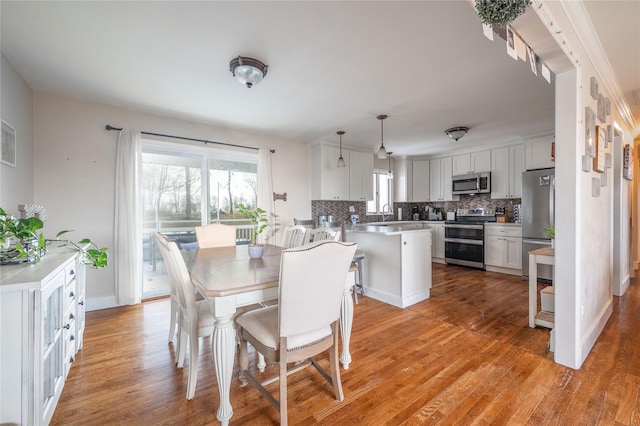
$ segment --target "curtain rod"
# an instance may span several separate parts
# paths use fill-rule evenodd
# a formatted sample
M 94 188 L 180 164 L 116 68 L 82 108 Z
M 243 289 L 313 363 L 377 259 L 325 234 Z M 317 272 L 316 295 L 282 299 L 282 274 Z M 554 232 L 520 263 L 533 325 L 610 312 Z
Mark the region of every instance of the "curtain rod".
M 226 143 L 193 138 L 171 135 L 150 132 L 142 131 L 140 132 L 145 135 L 156 136 L 192 141 L 204 143 L 205 145 L 210 144 L 215 144 L 228 146 L 249 149 L 255 150 L 259 150 L 259 148 L 247 146 Z M 107 124 L 105 128 L 108 132 L 112 130 L 121 131 L 123 128 L 118 128 Z M 275 149 L 270 149 L 270 153 L 275 153 Z

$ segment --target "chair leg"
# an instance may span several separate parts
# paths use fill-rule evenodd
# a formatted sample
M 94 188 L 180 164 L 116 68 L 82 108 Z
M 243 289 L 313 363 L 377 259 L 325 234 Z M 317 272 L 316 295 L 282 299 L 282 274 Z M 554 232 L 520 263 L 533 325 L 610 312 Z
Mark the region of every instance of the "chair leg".
M 180 322 L 178 325 L 178 342 L 177 365 L 178 368 L 184 368 L 184 362 L 186 355 L 186 348 L 189 343 L 189 337 L 183 325 Z
M 177 314 L 177 305 L 175 301 L 171 298 L 170 306 L 171 306 L 170 326 L 168 339 L 169 343 L 173 342 L 175 335 L 176 328 Z
M 279 361 L 280 365 L 279 384 L 279 393 L 280 399 L 279 403 L 280 407 L 280 422 L 281 426 L 287 426 L 288 422 L 287 397 L 287 357 L 286 351 L 287 343 L 286 338 L 280 338 L 280 354 Z
M 245 373 L 248 369 L 248 356 L 247 341 L 240 336 L 239 338 L 240 340 L 239 363 L 239 381 L 241 382 L 241 386 L 246 386 L 248 382 Z
M 258 352 L 258 361 L 257 366 L 260 372 L 263 373 L 264 373 L 266 367 L 266 363 L 264 355 L 262 353 Z
M 197 334 L 190 339 L 190 362 L 188 374 L 188 379 L 187 388 L 186 399 L 191 400 L 194 396 L 196 387 L 198 372 L 199 346 L 199 338 Z
M 332 382 L 336 396 L 337 401 L 343 401 L 344 397 L 343 390 L 341 384 L 340 370 L 339 366 L 338 343 L 338 328 L 337 322 L 332 326 L 333 330 L 333 346 L 329 349 L 330 359 L 330 366 L 331 372 Z
M 363 284 L 362 260 L 359 260 L 358 263 L 358 273 L 359 281 L 358 285 L 360 289 L 361 293 L 362 297 L 363 296 L 365 295 L 364 282 Z

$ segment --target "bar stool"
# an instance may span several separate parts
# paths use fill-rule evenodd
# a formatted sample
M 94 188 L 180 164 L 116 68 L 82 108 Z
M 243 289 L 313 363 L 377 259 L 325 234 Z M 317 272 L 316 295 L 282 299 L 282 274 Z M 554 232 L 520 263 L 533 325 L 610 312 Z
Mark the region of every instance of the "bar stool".
M 361 250 L 357 249 L 354 255 L 352 262 L 356 264 L 358 268 L 358 279 L 354 286 L 353 292 L 354 296 L 355 303 L 358 304 L 358 288 L 362 294 L 361 295 L 365 296 L 365 292 L 363 282 L 363 276 L 362 269 L 363 267 L 362 262 L 365 257 L 365 253 Z

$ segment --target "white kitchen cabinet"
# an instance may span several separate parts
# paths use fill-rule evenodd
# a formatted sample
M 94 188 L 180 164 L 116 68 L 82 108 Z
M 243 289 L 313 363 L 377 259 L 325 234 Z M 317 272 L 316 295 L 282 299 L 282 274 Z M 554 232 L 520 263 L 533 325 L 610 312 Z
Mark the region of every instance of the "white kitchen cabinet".
M 430 178 L 430 160 L 413 160 L 412 181 L 412 188 L 413 188 L 411 201 L 415 201 L 422 202 L 430 200 L 430 190 L 429 186 Z
M 412 182 L 413 162 L 405 157 L 400 157 L 398 158 L 392 159 L 394 178 L 393 182 L 394 188 L 393 194 L 394 202 L 407 202 L 412 201 L 413 181 Z
M 452 157 L 446 157 L 444 158 L 429 160 L 429 177 L 430 201 L 453 201 L 454 199 L 452 192 L 452 178 L 453 174 L 452 163 Z
M 532 139 L 525 140 L 525 160 L 526 170 L 530 170 L 555 167 L 555 163 L 552 160 L 552 143 L 554 139 L 553 134 Z
M 485 151 L 472 152 L 472 153 L 456 155 L 452 157 L 452 162 L 453 176 L 460 175 L 482 172 L 486 172 L 491 170 L 491 150 L 483 150 Z
M 82 335 L 84 324 L 84 265 L 79 264 L 77 253 L 64 248 L 52 248 L 38 263 L 0 266 L 0 357 L 2 364 L 0 371 L 0 424 L 47 425 L 50 421 L 60 396 L 66 378 L 77 351 L 82 347 Z
M 369 153 L 354 151 L 348 151 L 349 177 L 349 200 L 356 201 L 367 201 L 373 199 L 373 186 L 372 182 L 373 170 L 373 154 Z M 346 151 L 343 148 L 343 159 Z
M 323 145 L 314 145 L 311 150 L 312 189 L 311 194 L 313 200 L 349 200 L 349 167 L 338 168 L 337 163 L 340 153 L 338 147 Z M 343 148 L 343 157 L 347 166 L 349 163 L 349 151 Z
M 490 150 L 492 154 L 491 175 L 491 199 L 504 199 L 521 198 L 522 194 L 522 173 L 524 170 L 524 148 L 522 144 L 516 145 Z
M 497 224 L 487 224 L 485 227 L 485 264 L 486 270 L 490 271 L 506 273 L 514 275 L 521 275 L 522 271 L 522 264 L 521 257 L 522 249 L 521 226 L 512 224 L 505 225 Z
M 430 226 L 432 230 L 432 246 L 431 248 L 432 262 L 441 263 L 445 263 L 445 252 L 444 229 L 444 223 L 430 221 L 426 223 Z

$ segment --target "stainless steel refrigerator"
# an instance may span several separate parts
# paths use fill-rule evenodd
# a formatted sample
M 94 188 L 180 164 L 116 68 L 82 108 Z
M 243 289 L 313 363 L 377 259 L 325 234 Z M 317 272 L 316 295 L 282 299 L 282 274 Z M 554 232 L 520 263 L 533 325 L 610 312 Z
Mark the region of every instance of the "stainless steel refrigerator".
M 522 177 L 522 201 L 521 205 L 522 227 L 522 271 L 523 277 L 529 277 L 529 251 L 551 245 L 551 239 L 544 234 L 544 229 L 554 227 L 555 204 L 555 168 L 524 171 Z M 553 271 L 551 265 L 538 265 L 538 279 L 551 281 Z

